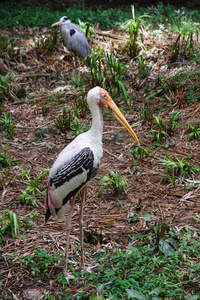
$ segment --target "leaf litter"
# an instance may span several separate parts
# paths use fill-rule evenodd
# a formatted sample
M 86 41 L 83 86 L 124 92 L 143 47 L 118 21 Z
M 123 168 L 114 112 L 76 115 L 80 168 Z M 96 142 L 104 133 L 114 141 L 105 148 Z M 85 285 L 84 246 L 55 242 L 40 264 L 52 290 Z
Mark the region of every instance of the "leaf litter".
M 147 52 L 141 53 L 146 60 L 146 67 L 151 68 L 149 77 L 142 77 L 139 64 L 135 61 L 127 61 L 127 53 L 117 51 L 125 45 L 120 32 L 102 32 L 98 29 L 98 34 L 91 38 L 92 47 L 96 47 L 103 42 L 106 51 L 110 51 L 111 44 L 114 38 L 114 52 L 127 65 L 132 78 L 128 83 L 129 89 L 135 91 L 137 98 L 128 108 L 119 96 L 118 104 L 123 110 L 128 120 L 133 125 L 142 147 L 151 147 L 153 156 L 145 157 L 142 161 L 133 158 L 133 141 L 122 127 L 112 118 L 105 116 L 104 121 L 103 147 L 104 153 L 99 171 L 95 179 L 88 185 L 87 198 L 84 208 L 85 252 L 85 263 L 90 266 L 93 262 L 93 254 L 104 249 L 111 249 L 116 248 L 123 249 L 132 241 L 131 236 L 143 234 L 151 230 L 155 224 L 164 224 L 181 229 L 188 225 L 200 228 L 199 224 L 193 217 L 200 212 L 199 184 L 193 186 L 190 192 L 192 182 L 199 183 L 200 178 L 199 174 L 193 175 L 182 184 L 178 184 L 176 188 L 161 176 L 163 172 L 162 166 L 158 165 L 155 158 L 159 157 L 165 150 L 174 158 L 187 157 L 192 154 L 190 161 L 193 166 L 200 167 L 199 146 L 199 140 L 188 141 L 188 134 L 186 130 L 186 125 L 199 118 L 200 103 L 195 102 L 188 106 L 184 100 L 185 96 L 181 90 L 170 91 L 161 99 L 158 95 L 149 100 L 149 109 L 153 111 L 157 107 L 165 107 L 163 119 L 169 121 L 171 110 L 177 110 L 182 113 L 176 134 L 170 138 L 170 145 L 166 150 L 162 144 L 155 147 L 151 139 L 148 135 L 149 127 L 148 123 L 141 120 L 140 113 L 149 94 L 148 89 L 149 84 L 156 87 L 155 75 L 164 75 L 168 72 L 169 77 L 179 71 L 179 66 L 168 68 L 172 53 L 172 48 L 176 37 L 172 35 L 168 36 L 164 32 L 155 42 L 155 37 L 146 35 L 144 39 Z M 14 239 L 6 235 L 1 248 L 1 277 L 5 298 L 9 289 L 19 299 L 28 299 L 33 290 L 28 288 L 34 285 L 37 297 L 41 297 L 41 293 L 60 289 L 57 283 L 57 274 L 61 273 L 63 263 L 56 265 L 52 272 L 49 280 L 37 280 L 28 272 L 26 268 L 19 265 L 19 257 L 33 254 L 40 248 L 46 250 L 49 255 L 54 255 L 58 252 L 65 253 L 65 230 L 66 226 L 64 222 L 57 222 L 52 218 L 46 225 L 44 221 L 45 212 L 42 195 L 34 194 L 35 201 L 37 206 L 25 205 L 20 204 L 19 197 L 29 184 L 38 177 L 41 171 L 45 172 L 44 177 L 39 181 L 38 186 L 41 191 L 45 190 L 49 171 L 58 154 L 74 136 L 69 136 L 67 132 L 59 134 L 56 130 L 54 121 L 62 112 L 64 103 L 69 110 L 74 110 L 74 103 L 81 94 L 72 82 L 71 75 L 75 73 L 72 54 L 64 52 L 60 39 L 52 54 L 43 48 L 37 48 L 33 40 L 33 35 L 50 34 L 52 30 L 46 29 L 42 33 L 36 28 L 23 31 L 21 42 L 21 46 L 23 50 L 14 62 L 5 57 L 2 65 L 4 70 L 8 70 L 13 73 L 10 93 L 2 102 L 1 116 L 9 111 L 16 127 L 12 139 L 1 138 L 0 146 L 1 152 L 6 146 L 8 158 L 12 160 L 17 160 L 17 165 L 0 170 L 1 214 L 10 211 L 15 212 L 20 223 L 20 234 Z M 110 191 L 106 189 L 100 195 L 98 183 L 100 177 L 106 174 L 108 169 L 117 170 L 129 180 L 130 184 L 125 193 L 121 193 L 118 198 Z M 72 223 L 70 246 L 70 260 L 76 267 L 80 260 L 80 251 L 78 219 L 80 208 L 80 199 L 77 197 Z M 81 280 L 70 287 L 72 293 L 83 288 Z M 133 213 L 139 214 L 136 222 L 128 222 L 126 218 Z M 148 224 L 144 221 L 144 211 L 153 211 Z M 14 91 L 25 89 L 26 97 L 19 99 Z M 185 70 L 188 74 L 187 81 L 191 81 L 189 74 L 192 70 L 192 66 L 186 65 Z M 78 120 L 82 124 L 90 125 L 90 117 Z M 21 34 L 20 29 L 14 29 L 15 32 L 7 30 L 7 35 Z M 84 88 L 85 92 L 92 88 L 91 84 L 87 84 Z M 121 138 L 119 143 L 114 142 L 117 133 Z M 29 180 L 22 175 L 26 167 Z M 84 66 L 81 71 L 87 78 L 87 70 Z M 171 92 L 172 106 L 167 106 Z M 31 217 L 31 213 L 40 213 L 34 217 Z M 147 60 L 153 57 L 154 62 Z

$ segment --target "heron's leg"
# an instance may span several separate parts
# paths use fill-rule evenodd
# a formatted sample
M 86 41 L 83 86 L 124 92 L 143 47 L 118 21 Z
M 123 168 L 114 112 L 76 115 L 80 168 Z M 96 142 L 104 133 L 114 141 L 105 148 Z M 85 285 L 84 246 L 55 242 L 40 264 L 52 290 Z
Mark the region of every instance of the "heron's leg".
M 70 233 L 71 225 L 71 219 L 72 215 L 75 202 L 76 196 L 75 194 L 72 199 L 71 207 L 70 210 L 69 215 L 66 221 L 67 234 L 66 241 L 66 252 L 65 263 L 63 271 L 64 275 L 67 275 L 68 258 L 69 242 Z
M 80 58 L 78 56 L 78 65 L 79 79 L 79 83 L 80 81 Z
M 84 235 L 83 232 L 83 210 L 85 198 L 86 192 L 86 187 L 87 186 L 83 187 L 82 191 L 81 200 L 81 209 L 79 218 L 80 232 L 81 249 L 81 269 L 84 270 L 85 268 L 84 261 L 83 244 Z

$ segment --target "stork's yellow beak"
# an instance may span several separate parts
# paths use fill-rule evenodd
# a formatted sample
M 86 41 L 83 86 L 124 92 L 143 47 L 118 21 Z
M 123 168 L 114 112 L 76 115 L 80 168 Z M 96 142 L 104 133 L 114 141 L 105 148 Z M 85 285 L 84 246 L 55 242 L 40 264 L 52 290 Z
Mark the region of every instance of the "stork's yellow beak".
M 59 21 L 55 23 L 50 26 L 57 26 L 61 24 L 61 22 Z
M 106 96 L 103 100 L 101 97 L 101 105 L 106 109 L 111 112 L 114 116 L 126 129 L 131 135 L 134 139 L 138 145 L 140 145 L 139 141 L 135 133 L 117 106 L 109 95 L 108 92 Z

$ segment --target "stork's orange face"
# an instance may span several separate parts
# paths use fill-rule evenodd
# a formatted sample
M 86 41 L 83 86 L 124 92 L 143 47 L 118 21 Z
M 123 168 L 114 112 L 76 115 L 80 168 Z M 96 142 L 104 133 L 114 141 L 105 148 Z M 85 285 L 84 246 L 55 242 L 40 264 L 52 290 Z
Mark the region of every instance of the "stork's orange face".
M 111 112 L 114 116 L 126 129 L 131 135 L 139 146 L 139 141 L 135 133 L 127 121 L 114 102 L 110 96 L 108 92 L 101 88 L 99 90 L 99 103 L 100 107 L 104 107 L 107 110 Z

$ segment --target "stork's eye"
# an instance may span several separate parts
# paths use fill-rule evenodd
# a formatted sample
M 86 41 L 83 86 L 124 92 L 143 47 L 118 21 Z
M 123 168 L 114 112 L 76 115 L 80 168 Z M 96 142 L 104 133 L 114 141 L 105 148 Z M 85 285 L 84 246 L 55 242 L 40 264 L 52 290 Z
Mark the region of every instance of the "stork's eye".
M 67 21 L 68 19 L 68 17 L 64 17 L 64 19 L 62 20 Z
M 104 99 L 106 96 L 106 94 L 103 93 L 102 96 Z

